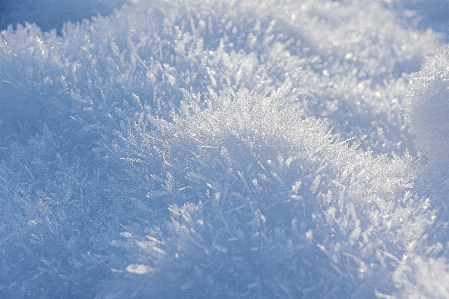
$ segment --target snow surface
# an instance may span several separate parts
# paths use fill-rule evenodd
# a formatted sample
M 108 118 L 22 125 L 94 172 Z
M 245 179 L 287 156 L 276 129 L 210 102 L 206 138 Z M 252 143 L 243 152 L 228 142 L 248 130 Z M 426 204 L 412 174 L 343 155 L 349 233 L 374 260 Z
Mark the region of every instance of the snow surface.
M 449 183 L 449 0 L 346 0 L 342 1 L 308 0 L 116 0 L 108 1 L 2 0 L 0 4 L 0 135 L 0 298 L 449 298 Z

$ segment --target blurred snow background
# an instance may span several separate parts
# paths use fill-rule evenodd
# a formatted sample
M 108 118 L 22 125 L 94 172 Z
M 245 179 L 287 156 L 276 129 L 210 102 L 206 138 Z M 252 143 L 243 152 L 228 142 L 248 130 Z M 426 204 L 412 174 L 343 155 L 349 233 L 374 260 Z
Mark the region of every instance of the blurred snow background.
M 111 14 L 114 8 L 118 8 L 129 0 L 98 0 L 94 1 L 76 0 L 18 0 L 14 1 L 8 0 L 0 0 L 0 7 L 1 14 L 0 19 L 0 29 L 6 29 L 9 24 L 14 26 L 18 23 L 28 22 L 37 24 L 42 30 L 47 31 L 53 29 L 60 30 L 65 22 L 77 22 L 99 15 L 106 15 Z
M 77 1 L 0 1 L 0 156 L 0 298 L 449 298 L 448 172 L 449 154 L 449 99 L 448 1 L 399 1 L 231 0 Z

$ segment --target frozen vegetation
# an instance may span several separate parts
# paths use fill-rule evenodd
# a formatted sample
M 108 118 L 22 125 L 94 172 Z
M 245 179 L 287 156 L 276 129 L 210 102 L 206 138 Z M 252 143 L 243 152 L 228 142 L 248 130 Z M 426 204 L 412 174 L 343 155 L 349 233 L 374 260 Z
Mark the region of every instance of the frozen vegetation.
M 391 298 L 449 298 L 449 47 L 449 0 L 350 0 L 336 1 L 314 0 L 79 0 L 5 0 L 0 2 L 0 185 L 0 298 Z

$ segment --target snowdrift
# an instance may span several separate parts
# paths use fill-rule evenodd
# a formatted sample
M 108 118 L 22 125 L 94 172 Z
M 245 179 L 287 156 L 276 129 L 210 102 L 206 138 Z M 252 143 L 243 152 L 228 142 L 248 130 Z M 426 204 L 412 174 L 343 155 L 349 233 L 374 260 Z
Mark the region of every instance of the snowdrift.
M 244 1 L 222 0 L 198 1 L 86 1 L 90 5 L 82 11 L 83 4 L 38 0 L 1 3 L 0 80 L 0 292 L 1 298 L 445 298 L 449 296 L 447 173 L 449 132 L 447 20 L 440 12 L 449 10 L 447 1 L 436 1 L 433 9 L 424 1 Z

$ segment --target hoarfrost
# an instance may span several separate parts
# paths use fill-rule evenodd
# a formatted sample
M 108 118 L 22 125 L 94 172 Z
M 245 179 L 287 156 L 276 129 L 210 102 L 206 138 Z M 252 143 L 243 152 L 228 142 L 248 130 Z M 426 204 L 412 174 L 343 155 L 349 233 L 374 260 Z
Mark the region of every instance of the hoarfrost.
M 438 298 L 447 296 L 448 257 L 447 158 L 447 55 L 443 42 L 448 33 L 444 18 L 431 18 L 438 12 L 423 1 L 233 1 L 229 0 L 193 1 L 84 1 L 68 4 L 37 0 L 1 2 L 0 25 L 7 29 L 0 32 L 0 108 L 0 292 L 4 298 L 119 298 L 174 297 L 211 298 L 335 298 L 407 297 Z M 53 17 L 43 21 L 43 10 Z M 26 12 L 24 4 L 34 6 Z

